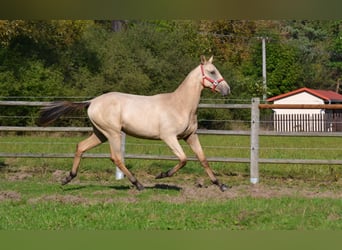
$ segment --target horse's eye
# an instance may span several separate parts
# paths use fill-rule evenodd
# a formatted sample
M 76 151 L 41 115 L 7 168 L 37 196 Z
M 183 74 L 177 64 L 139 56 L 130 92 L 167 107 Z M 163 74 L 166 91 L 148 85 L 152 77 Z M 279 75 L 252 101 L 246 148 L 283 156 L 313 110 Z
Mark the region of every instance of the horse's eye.
M 214 71 L 210 71 L 210 74 L 215 75 L 217 73 Z

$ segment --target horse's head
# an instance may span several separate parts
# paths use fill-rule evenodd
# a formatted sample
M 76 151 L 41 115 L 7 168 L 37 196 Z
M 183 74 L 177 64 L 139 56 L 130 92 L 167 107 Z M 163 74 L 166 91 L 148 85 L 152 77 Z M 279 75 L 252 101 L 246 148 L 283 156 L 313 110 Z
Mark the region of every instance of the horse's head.
M 208 88 L 210 88 L 214 93 L 215 91 L 220 93 L 224 96 L 228 95 L 230 92 L 230 88 L 228 84 L 221 75 L 219 71 L 217 69 L 212 63 L 213 59 L 213 55 L 209 60 L 206 60 L 205 56 L 201 56 L 201 65 L 200 65 L 202 77 L 202 83 L 203 87 Z

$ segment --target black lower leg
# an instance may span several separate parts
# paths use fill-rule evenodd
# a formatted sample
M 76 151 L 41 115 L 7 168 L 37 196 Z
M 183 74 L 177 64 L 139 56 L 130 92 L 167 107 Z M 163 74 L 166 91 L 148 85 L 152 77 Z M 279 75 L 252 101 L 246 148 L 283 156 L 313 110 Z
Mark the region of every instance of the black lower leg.
M 72 171 L 70 171 L 68 176 L 67 176 L 62 180 L 61 184 L 64 185 L 68 184 L 69 182 L 77 176 L 77 173 L 72 173 Z

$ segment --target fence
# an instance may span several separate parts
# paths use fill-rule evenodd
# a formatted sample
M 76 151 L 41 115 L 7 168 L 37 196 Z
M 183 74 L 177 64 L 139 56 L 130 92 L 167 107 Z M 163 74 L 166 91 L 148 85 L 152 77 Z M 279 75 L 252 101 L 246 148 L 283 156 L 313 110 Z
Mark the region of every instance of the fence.
M 342 131 L 342 113 L 328 113 L 306 114 L 280 114 L 274 113 L 272 119 L 273 117 L 273 126 L 275 131 L 282 132 L 334 132 L 338 131 L 338 132 Z
M 342 164 L 342 160 L 328 160 L 306 159 L 279 159 L 259 158 L 259 137 L 264 136 L 342 136 L 342 132 L 321 132 L 319 133 L 311 131 L 302 132 L 290 131 L 276 131 L 262 130 L 260 126 L 260 109 L 323 109 L 342 109 L 342 105 L 287 105 L 265 104 L 260 104 L 259 98 L 253 98 L 251 104 L 200 104 L 198 108 L 221 109 L 251 109 L 251 129 L 247 131 L 243 130 L 214 130 L 198 129 L 197 134 L 220 135 L 237 135 L 250 136 L 250 158 L 244 158 L 214 157 L 208 157 L 208 161 L 215 162 L 246 163 L 250 163 L 250 182 L 254 184 L 259 182 L 259 163 L 276 164 L 317 164 L 338 165 Z M 24 132 L 89 132 L 93 130 L 89 127 L 29 127 L 7 126 L 0 126 L 0 131 L 7 132 L 11 131 Z M 26 153 L 4 153 L 0 152 L 0 157 L 19 158 L 73 158 L 74 154 L 68 154 Z M 126 159 L 170 160 L 177 160 L 176 156 L 149 155 L 125 154 Z M 45 106 L 50 102 L 0 101 L 0 106 Z M 82 157 L 87 158 L 108 158 L 109 154 L 95 154 L 87 153 Z M 193 161 L 198 160 L 194 157 L 189 157 L 188 161 Z
M 0 131 L 7 132 L 92 132 L 92 127 L 44 127 L 28 126 L 24 127 L 18 126 L 0 126 Z M 71 158 L 75 155 L 71 153 L 6 153 L 0 152 L 0 157 L 19 158 Z M 161 160 L 179 160 L 175 156 L 161 155 L 129 154 L 125 153 L 124 158 L 129 159 Z M 250 109 L 251 105 L 249 104 L 200 104 L 198 108 L 219 109 L 238 109 L 236 108 Z M 0 106 L 25 106 L 38 107 L 47 105 L 51 102 L 40 102 L 18 101 L 0 101 Z M 236 134 L 245 135 L 249 135 L 249 131 L 239 131 L 217 130 L 198 129 L 197 134 L 220 135 L 232 135 Z M 209 157 L 208 160 L 214 162 L 249 163 L 249 158 L 239 158 L 217 157 Z M 89 153 L 85 153 L 82 158 L 109 158 L 109 154 Z M 119 180 L 122 176 L 122 174 L 117 168 L 116 175 Z M 196 161 L 196 157 L 188 157 L 188 161 Z M 125 146 L 123 143 L 122 149 L 123 153 L 125 150 Z M 123 133 L 123 142 L 125 141 L 125 136 Z

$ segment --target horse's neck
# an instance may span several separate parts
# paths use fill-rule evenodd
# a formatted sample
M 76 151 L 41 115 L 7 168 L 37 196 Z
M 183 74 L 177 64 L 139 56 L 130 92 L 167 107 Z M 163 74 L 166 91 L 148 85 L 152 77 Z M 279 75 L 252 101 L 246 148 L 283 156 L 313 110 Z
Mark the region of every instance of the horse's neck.
M 173 93 L 177 101 L 177 102 L 181 103 L 183 111 L 184 109 L 195 112 L 197 109 L 200 100 L 201 90 L 202 92 L 202 87 L 201 85 L 196 78 L 197 74 L 196 73 L 196 69 L 189 73 L 189 74 Z

